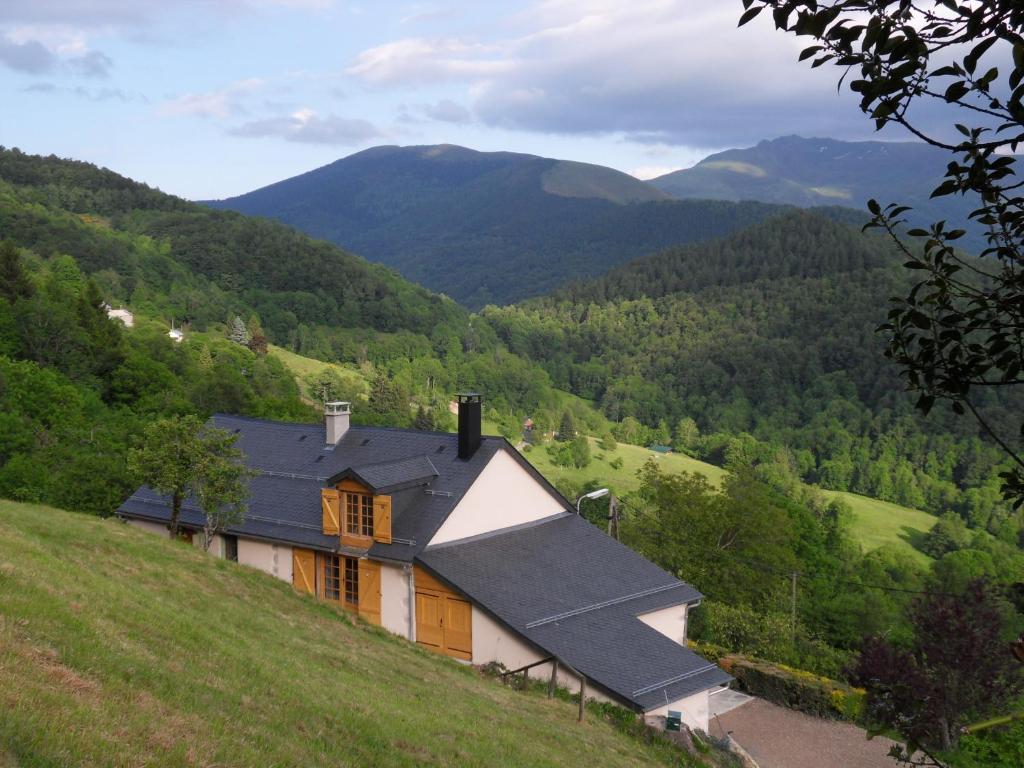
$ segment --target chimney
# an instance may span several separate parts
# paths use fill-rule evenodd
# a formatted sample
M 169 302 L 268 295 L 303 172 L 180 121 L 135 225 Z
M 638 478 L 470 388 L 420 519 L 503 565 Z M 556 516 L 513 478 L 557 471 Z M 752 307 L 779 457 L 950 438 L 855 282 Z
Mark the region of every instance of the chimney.
M 457 396 L 458 406 L 458 458 L 467 460 L 471 458 L 481 443 L 482 395 L 475 393 L 464 393 Z
M 325 403 L 325 421 L 326 445 L 335 446 L 349 429 L 351 411 L 349 402 L 332 401 Z

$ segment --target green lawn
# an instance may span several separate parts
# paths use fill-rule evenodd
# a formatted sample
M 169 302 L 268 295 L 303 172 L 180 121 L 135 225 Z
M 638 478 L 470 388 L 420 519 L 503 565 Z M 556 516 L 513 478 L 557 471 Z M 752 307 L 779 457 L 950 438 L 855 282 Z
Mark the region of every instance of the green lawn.
M 671 747 L 645 744 L 592 715 L 579 725 L 573 704 L 512 690 L 482 677 L 474 668 L 429 653 L 316 600 L 261 572 L 211 557 L 194 548 L 119 523 L 38 506 L 0 500 L 0 765 L 37 766 L 155 765 L 166 766 L 577 766 L 680 765 L 681 755 Z
M 659 454 L 646 448 L 620 443 L 614 452 L 605 452 L 600 448 L 596 439 L 590 438 L 592 460 L 589 466 L 582 469 L 561 467 L 553 463 L 544 446 L 534 447 L 525 454 L 529 461 L 551 481 L 557 483 L 565 479 L 579 485 L 593 481 L 601 486 L 609 486 L 621 494 L 635 491 L 639 486 L 637 472 L 648 459 L 652 459 L 665 471 L 670 473 L 697 472 L 705 475 L 714 483 L 718 483 L 725 474 L 723 469 L 680 454 Z M 622 458 L 622 468 L 611 468 L 610 462 L 618 458 Z
M 303 380 L 310 376 L 316 376 L 325 370 L 329 370 L 347 382 L 353 384 L 362 391 L 368 391 L 368 383 L 365 376 L 353 366 L 346 366 L 302 356 L 280 347 L 273 345 L 268 345 L 268 354 L 280 360 L 298 379 L 302 390 L 306 394 Z
M 922 563 L 927 563 L 931 559 L 913 546 L 937 521 L 936 517 L 926 512 L 851 493 L 822 490 L 823 494 L 830 498 L 840 497 L 849 504 L 853 512 L 851 531 L 856 540 L 860 542 L 866 552 L 888 544 L 894 544 L 907 554 Z

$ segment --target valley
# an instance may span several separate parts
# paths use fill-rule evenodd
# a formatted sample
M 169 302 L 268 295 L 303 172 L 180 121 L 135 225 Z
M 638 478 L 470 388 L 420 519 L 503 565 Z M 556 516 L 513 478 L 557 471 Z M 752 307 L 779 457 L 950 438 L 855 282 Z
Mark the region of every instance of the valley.
M 919 418 L 895 369 L 886 364 L 876 332 L 889 297 L 908 290 L 909 280 L 887 239 L 859 231 L 857 213 L 716 202 L 724 228 L 703 208 L 704 229 L 667 230 L 665 242 L 582 269 L 571 259 L 549 261 L 563 273 L 531 282 L 538 294 L 513 304 L 472 309 L 365 258 L 276 222 L 183 201 L 89 164 L 4 150 L 0 152 L 0 426 L 0 497 L 108 517 L 139 484 L 127 458 L 148 426 L 163 420 L 224 413 L 275 421 L 317 423 L 326 400 L 351 401 L 353 425 L 454 432 L 454 393 L 483 392 L 483 431 L 506 436 L 568 501 L 605 486 L 622 499 L 621 540 L 678 579 L 701 585 L 705 600 L 689 631 L 696 641 L 835 678 L 845 675 L 867 633 L 903 636 L 915 594 L 962 592 L 977 575 L 1009 584 L 1024 572 L 1020 517 L 998 491 L 1006 461 L 975 426 L 943 410 Z M 587 166 L 548 166 L 525 175 L 551 197 L 635 213 L 638 207 L 676 204 Z M 485 160 L 515 177 L 524 157 L 468 158 L 448 148 L 471 179 Z M 1021 407 L 1014 395 L 995 393 L 977 401 L 1000 421 Z M 496 259 L 485 266 L 503 286 L 522 278 L 519 262 Z M 24 683 L 20 690 L 41 718 L 50 693 Z M 30 508 L 8 505 L 3 512 L 40 536 Z M 603 499 L 583 503 L 583 515 L 603 529 Z M 363 173 L 394 176 L 392 151 L 378 168 L 365 156 Z M 131 329 L 107 317 L 112 306 L 133 312 Z M 502 195 L 521 196 L 525 188 L 486 177 Z M 472 231 L 458 241 L 467 254 L 481 250 Z M 67 526 L 76 536 L 93 537 L 92 522 Z M 410 249 L 408 258 L 437 273 L 429 258 Z M 539 229 L 546 248 L 560 250 L 559 239 Z M 435 183 L 447 188 L 456 170 L 447 167 Z M 264 721 L 279 729 L 282 713 L 266 712 Z M 625 237 L 631 232 L 613 217 L 608 226 Z M 479 284 L 479 272 L 465 270 L 467 284 Z M 416 737 L 440 755 L 442 744 Z M 70 746 L 88 762 L 88 747 Z

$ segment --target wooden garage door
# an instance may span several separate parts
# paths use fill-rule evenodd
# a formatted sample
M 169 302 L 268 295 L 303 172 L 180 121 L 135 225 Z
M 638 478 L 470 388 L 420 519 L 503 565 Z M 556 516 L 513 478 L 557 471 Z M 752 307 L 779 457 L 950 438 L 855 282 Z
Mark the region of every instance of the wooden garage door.
M 472 658 L 471 606 L 468 601 L 452 597 L 445 597 L 444 624 L 443 628 L 445 646 L 449 655 L 468 660 Z
M 466 660 L 472 660 L 472 607 L 469 601 L 440 582 L 417 566 L 414 577 L 416 586 L 416 641 L 424 646 L 453 657 Z
M 442 626 L 442 609 L 443 598 L 437 595 L 416 591 L 416 639 L 418 643 L 438 650 L 442 649 L 444 642 Z

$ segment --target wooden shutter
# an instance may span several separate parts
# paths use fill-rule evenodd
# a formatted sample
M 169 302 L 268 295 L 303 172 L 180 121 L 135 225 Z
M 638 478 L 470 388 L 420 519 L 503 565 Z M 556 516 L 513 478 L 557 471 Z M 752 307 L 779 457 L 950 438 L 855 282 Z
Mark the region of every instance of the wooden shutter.
M 314 551 L 298 548 L 293 548 L 293 587 L 302 592 L 315 593 L 315 582 L 316 559 Z
M 323 533 L 326 535 L 340 535 L 341 509 L 341 494 L 336 488 L 324 488 L 322 491 Z
M 373 500 L 373 522 L 374 540 L 378 542 L 390 544 L 392 542 L 391 523 L 391 496 L 375 496 Z
M 467 601 L 451 597 L 444 597 L 444 641 L 448 655 L 467 660 L 472 659 L 472 613 L 471 604 Z
M 381 567 L 380 563 L 361 558 L 358 562 L 358 611 L 360 616 L 370 623 L 377 625 L 381 625 Z

